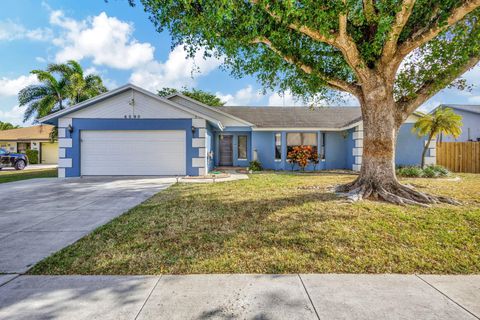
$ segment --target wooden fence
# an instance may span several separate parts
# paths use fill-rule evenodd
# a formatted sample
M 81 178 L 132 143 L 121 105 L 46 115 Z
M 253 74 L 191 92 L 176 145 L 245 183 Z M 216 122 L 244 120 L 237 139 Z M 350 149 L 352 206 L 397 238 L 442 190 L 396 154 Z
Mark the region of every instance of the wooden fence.
M 454 172 L 480 173 L 480 142 L 437 142 L 436 150 L 437 164 L 441 165 Z

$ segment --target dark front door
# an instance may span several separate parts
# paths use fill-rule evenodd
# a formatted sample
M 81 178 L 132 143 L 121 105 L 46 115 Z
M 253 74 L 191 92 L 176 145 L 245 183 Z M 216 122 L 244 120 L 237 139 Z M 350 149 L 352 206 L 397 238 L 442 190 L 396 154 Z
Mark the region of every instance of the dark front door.
M 229 166 L 233 165 L 233 146 L 232 144 L 233 140 L 233 136 L 229 135 L 221 135 L 219 141 L 219 165 L 222 166 Z

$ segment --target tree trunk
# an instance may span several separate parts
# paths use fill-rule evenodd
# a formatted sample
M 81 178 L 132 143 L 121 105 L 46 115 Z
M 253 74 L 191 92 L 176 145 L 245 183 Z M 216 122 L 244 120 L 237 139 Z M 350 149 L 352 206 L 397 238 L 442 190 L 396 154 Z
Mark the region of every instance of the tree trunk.
M 363 146 L 362 165 L 358 178 L 349 184 L 338 186 L 337 191 L 343 194 L 353 201 L 371 197 L 398 204 L 412 204 L 427 205 L 432 203 L 445 202 L 457 204 L 456 201 L 446 198 L 427 195 L 400 184 L 397 179 L 395 171 L 395 148 L 398 131 L 405 118 L 396 109 L 396 105 L 393 99 L 393 94 L 388 94 L 389 90 L 381 86 L 373 87 L 369 94 L 365 94 L 362 103 L 363 135 Z

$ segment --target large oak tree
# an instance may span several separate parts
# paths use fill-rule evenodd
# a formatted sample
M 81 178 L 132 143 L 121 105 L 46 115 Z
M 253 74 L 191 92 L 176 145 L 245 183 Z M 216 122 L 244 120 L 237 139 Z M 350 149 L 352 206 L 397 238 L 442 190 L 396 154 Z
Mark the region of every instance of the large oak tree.
M 183 44 L 192 55 L 200 49 L 223 58 L 226 66 L 236 76 L 255 74 L 265 88 L 288 90 L 303 98 L 329 96 L 332 90 L 347 92 L 357 97 L 361 105 L 364 127 L 363 161 L 359 177 L 351 183 L 339 187 L 338 190 L 358 199 L 374 196 L 397 204 L 426 204 L 440 202 L 455 202 L 450 199 L 422 193 L 400 184 L 396 179 L 394 163 L 396 138 L 400 125 L 425 101 L 440 90 L 451 85 L 464 86 L 457 78 L 477 64 L 480 58 L 479 6 L 480 0 L 302 0 L 265 1 L 261 0 L 140 0 L 159 32 L 167 28 L 173 37 L 173 45 Z

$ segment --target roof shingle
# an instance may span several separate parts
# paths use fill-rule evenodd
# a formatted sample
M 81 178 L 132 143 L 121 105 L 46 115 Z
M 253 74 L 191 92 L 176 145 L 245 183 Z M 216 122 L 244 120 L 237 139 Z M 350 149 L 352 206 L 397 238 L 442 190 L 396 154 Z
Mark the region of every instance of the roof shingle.
M 54 126 L 48 125 L 38 125 L 34 126 L 0 131 L 0 141 L 18 141 L 39 140 L 49 140 L 49 136 Z
M 229 107 L 219 107 L 218 109 L 239 118 L 249 122 L 255 125 L 259 128 L 318 128 L 337 129 L 345 127 L 361 120 L 361 111 L 359 107 L 317 107 L 315 108 L 303 107 Z

